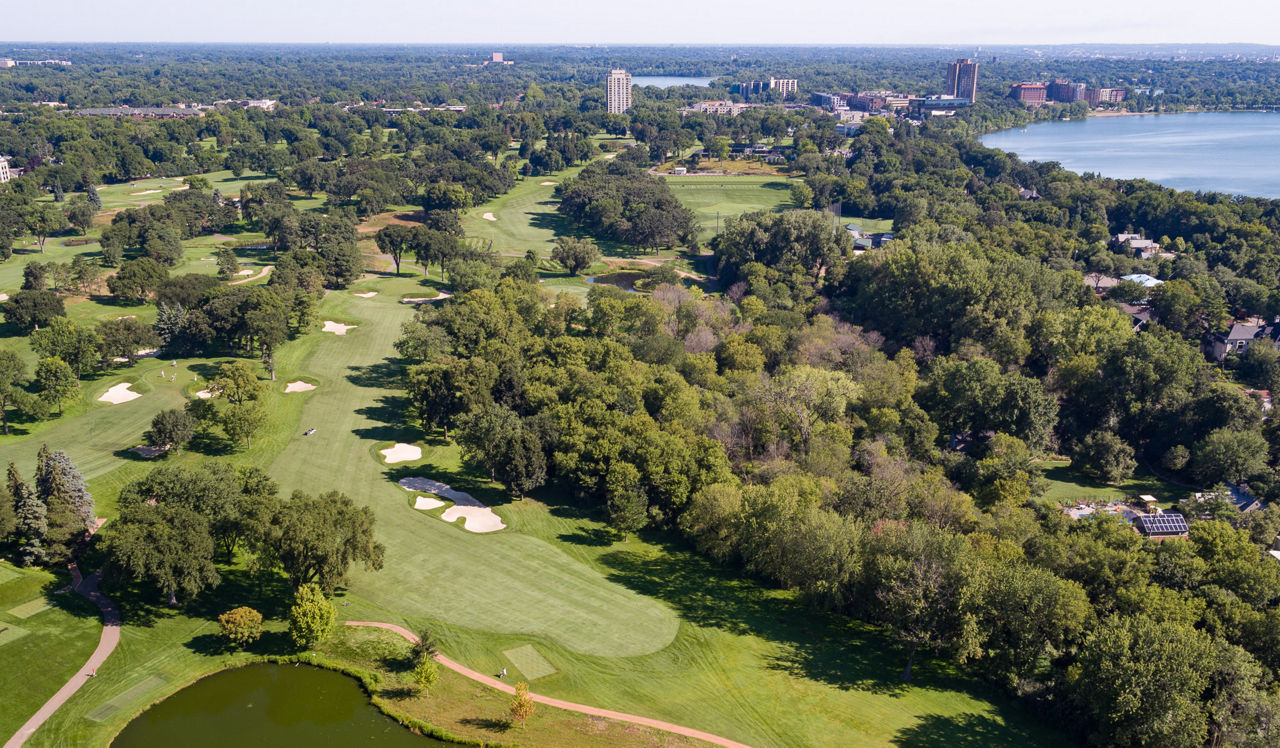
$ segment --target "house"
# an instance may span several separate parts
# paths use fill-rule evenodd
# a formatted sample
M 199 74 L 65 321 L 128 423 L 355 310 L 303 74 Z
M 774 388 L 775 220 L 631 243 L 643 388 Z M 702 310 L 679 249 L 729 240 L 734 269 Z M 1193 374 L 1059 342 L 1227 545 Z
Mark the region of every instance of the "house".
M 1144 238 L 1140 234 L 1126 233 L 1121 233 L 1112 238 L 1113 244 L 1118 248 L 1135 257 L 1142 259 L 1150 259 L 1154 257 L 1174 257 L 1174 253 L 1162 252 L 1160 243 Z
M 1142 330 L 1148 325 L 1153 316 L 1151 311 L 1148 307 L 1122 303 L 1117 305 L 1131 318 L 1132 328 L 1135 332 Z
M 1129 274 L 1121 277 L 1121 280 L 1127 280 L 1138 284 L 1145 288 L 1153 288 L 1165 282 L 1146 274 Z
M 1242 392 L 1247 395 L 1256 399 L 1263 411 L 1268 411 L 1272 409 L 1272 402 L 1271 395 L 1269 390 L 1243 389 Z
M 1243 354 L 1255 341 L 1266 338 L 1275 342 L 1280 335 L 1280 326 L 1273 324 L 1249 324 L 1236 322 L 1225 332 L 1211 334 L 1206 336 L 1203 342 L 1205 353 L 1211 360 L 1221 363 L 1229 354 Z
M 1139 495 L 1138 498 L 1142 503 L 1148 513 L 1153 513 L 1157 510 L 1158 500 L 1153 495 Z
M 0 183 L 4 183 L 10 181 L 13 175 L 9 165 L 8 157 L 0 156 Z
M 1098 294 L 1103 294 L 1120 283 L 1119 279 L 1108 276 L 1102 273 L 1094 272 L 1085 274 L 1084 279 L 1085 284 Z
M 1018 195 L 1024 200 L 1034 201 L 1035 200 L 1039 200 L 1041 197 L 1035 189 L 1018 188 Z
M 1184 538 L 1188 537 L 1188 527 L 1182 514 L 1175 512 L 1164 512 L 1156 514 L 1146 514 L 1138 515 L 1134 523 L 1135 529 L 1146 538 L 1163 542 L 1166 539 L 1179 537 Z

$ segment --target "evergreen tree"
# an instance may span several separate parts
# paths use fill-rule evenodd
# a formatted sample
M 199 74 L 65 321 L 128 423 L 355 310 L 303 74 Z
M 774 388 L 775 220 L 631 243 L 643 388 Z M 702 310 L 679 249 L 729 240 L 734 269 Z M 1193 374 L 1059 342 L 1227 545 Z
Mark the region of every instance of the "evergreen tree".
M 86 186 L 86 195 L 89 202 L 95 210 L 102 210 L 102 200 L 95 187 L 91 184 Z
M 8 467 L 7 489 L 13 499 L 17 525 L 18 558 L 22 564 L 28 566 L 43 563 L 45 559 L 44 540 L 48 529 L 46 508 L 32 489 L 22 479 L 15 465 L 11 462 Z
M 60 179 L 55 179 L 53 186 L 54 203 L 64 203 L 65 197 L 62 185 Z
M 46 536 L 47 554 L 51 560 L 62 561 L 69 559 L 72 554 L 72 545 L 81 535 L 94 527 L 95 521 L 93 500 L 81 475 L 63 451 L 51 451 L 43 444 L 39 453 L 35 482 L 35 493 L 47 509 L 48 521 L 48 531 Z

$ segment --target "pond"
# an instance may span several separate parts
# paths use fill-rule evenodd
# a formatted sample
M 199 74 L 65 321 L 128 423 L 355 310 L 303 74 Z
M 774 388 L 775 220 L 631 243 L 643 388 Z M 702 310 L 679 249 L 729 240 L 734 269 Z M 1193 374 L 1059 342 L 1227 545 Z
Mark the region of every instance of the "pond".
M 445 746 L 454 744 L 415 735 L 382 713 L 370 702 L 357 680 L 343 674 L 311 666 L 260 664 L 219 672 L 194 683 L 147 710 L 128 725 L 111 744 L 116 748 L 173 746 L 328 745 L 375 744 L 381 746 Z

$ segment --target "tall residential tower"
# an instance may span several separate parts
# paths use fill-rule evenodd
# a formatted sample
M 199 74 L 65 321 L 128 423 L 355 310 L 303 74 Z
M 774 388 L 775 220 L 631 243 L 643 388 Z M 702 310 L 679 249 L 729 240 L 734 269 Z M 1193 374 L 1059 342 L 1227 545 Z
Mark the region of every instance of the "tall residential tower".
M 622 69 L 612 69 L 606 81 L 607 95 L 607 111 L 612 114 L 619 114 L 626 113 L 632 106 L 632 79 L 630 74 Z
M 967 99 L 972 103 L 976 102 L 977 94 L 978 63 L 970 59 L 961 58 L 952 63 L 948 63 L 946 89 L 943 95 Z

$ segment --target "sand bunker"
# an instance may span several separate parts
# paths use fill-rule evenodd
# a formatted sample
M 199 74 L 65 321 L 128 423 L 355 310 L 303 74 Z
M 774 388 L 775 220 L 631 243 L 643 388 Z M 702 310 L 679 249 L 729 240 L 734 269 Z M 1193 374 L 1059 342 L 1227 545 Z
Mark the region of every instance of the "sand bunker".
M 439 292 L 435 297 L 407 297 L 401 299 L 401 303 L 410 304 L 419 304 L 444 300 L 452 296 L 454 294 L 447 292 Z
M 286 393 L 310 391 L 316 389 L 316 385 L 299 380 L 287 384 L 285 390 Z
M 106 402 L 113 404 L 119 404 L 136 399 L 142 394 L 129 390 L 130 383 L 120 383 L 107 390 L 103 395 L 98 398 L 99 401 Z
M 487 212 L 483 214 L 482 218 L 489 221 L 495 221 L 497 220 L 495 216 L 492 212 Z
M 424 477 L 408 477 L 399 481 L 399 485 L 407 490 L 431 493 L 454 502 L 454 505 L 441 514 L 441 519 L 448 522 L 454 522 L 462 517 L 464 529 L 471 532 L 483 533 L 496 531 L 505 528 L 505 525 L 492 509 L 477 500 L 468 493 L 454 490 L 446 484 Z
M 415 445 L 404 443 L 397 443 L 393 446 L 379 451 L 384 455 L 387 463 L 393 463 L 414 461 L 422 458 L 422 451 L 420 447 Z
M 255 271 L 252 269 L 244 269 L 237 272 L 236 275 L 241 276 L 253 275 Z
M 544 181 L 539 183 L 541 187 L 542 186 L 553 186 L 559 183 L 552 181 Z
M 10 298 L 8 294 L 4 293 L 0 293 L 0 301 L 6 301 Z
M 211 399 L 214 395 L 207 388 L 196 393 L 196 397 L 203 399 Z
M 169 445 L 161 446 L 139 445 L 129 450 L 147 459 L 155 459 L 170 449 Z
M 323 332 L 331 332 L 337 335 L 345 335 L 347 331 L 356 327 L 356 325 L 346 325 L 331 321 L 324 321 Z
M 376 296 L 378 292 L 374 291 L 359 293 L 354 293 L 355 296 L 368 299 Z
M 447 503 L 434 497 L 426 496 L 417 496 L 414 504 L 414 508 L 420 510 L 431 510 L 443 506 Z
M 163 191 L 160 189 L 151 189 L 130 193 L 133 195 L 144 195 L 158 193 Z

